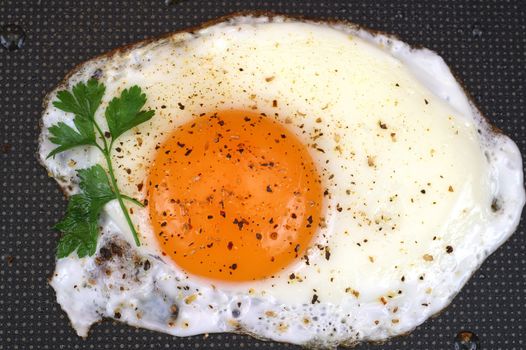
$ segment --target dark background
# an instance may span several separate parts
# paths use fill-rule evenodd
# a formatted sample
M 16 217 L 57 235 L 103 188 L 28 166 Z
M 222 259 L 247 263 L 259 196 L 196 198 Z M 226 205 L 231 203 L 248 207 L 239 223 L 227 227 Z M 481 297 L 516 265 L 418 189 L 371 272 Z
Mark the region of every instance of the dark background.
M 47 281 L 54 268 L 57 234 L 50 228 L 64 213 L 66 202 L 55 182 L 36 161 L 36 153 L 42 99 L 75 65 L 118 46 L 197 24 L 239 10 L 262 10 L 303 15 L 308 17 L 345 19 L 376 29 L 398 34 L 404 40 L 412 44 L 420 44 L 438 52 L 461 78 L 487 117 L 518 143 L 522 153 L 526 154 L 525 86 L 526 30 L 524 1 L 363 1 L 342 2 L 292 1 L 175 1 L 171 4 L 163 0 L 141 1 L 100 0 L 96 1 L 67 0 L 47 1 L 0 0 L 0 25 L 17 24 L 27 31 L 26 45 L 20 50 L 11 52 L 0 49 L 0 349 L 143 349 L 244 348 L 248 349 L 297 348 L 290 345 L 256 341 L 246 336 L 229 334 L 177 338 L 108 321 L 94 326 L 88 339 L 84 340 L 76 336 Z M 382 346 L 362 345 L 358 349 L 411 349 L 428 350 L 453 349 L 454 336 L 462 329 L 472 330 L 480 337 L 483 350 L 521 350 L 526 348 L 526 287 L 525 228 L 522 224 L 513 237 L 489 258 L 442 315 L 428 321 L 409 336 L 395 339 Z

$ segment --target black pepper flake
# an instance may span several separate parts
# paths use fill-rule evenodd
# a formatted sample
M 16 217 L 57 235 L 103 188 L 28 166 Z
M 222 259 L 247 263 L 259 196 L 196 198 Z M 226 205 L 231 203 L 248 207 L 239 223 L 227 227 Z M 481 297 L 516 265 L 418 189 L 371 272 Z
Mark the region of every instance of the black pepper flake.
M 208 214 L 207 219 L 213 219 L 213 215 L 209 215 Z
M 179 313 L 179 309 L 177 305 L 176 304 L 172 304 L 170 307 L 170 310 L 171 316 L 173 319 L 177 319 Z
M 143 269 L 146 271 L 150 269 L 151 265 L 150 261 L 148 260 L 146 260 L 143 265 Z
M 313 219 L 312 216 L 309 216 L 307 219 L 308 224 L 307 227 L 311 227 L 312 223 L 313 223 Z
M 424 99 L 424 101 L 426 105 L 429 104 L 428 100 L 426 99 Z
M 105 133 L 104 131 L 104 135 L 106 138 L 110 138 L 111 137 L 111 133 L 107 131 Z
M 295 252 L 297 253 L 298 252 L 300 248 L 300 244 L 296 244 L 295 248 L 294 249 Z
M 318 301 L 318 296 L 315 294 L 314 294 L 311 301 L 311 304 L 320 303 L 319 299 Z
M 177 144 L 177 145 L 182 148 L 186 145 L 185 144 L 178 141 Z
M 239 221 L 236 217 L 233 222 L 234 224 L 238 226 L 239 230 L 243 230 L 242 229 L 244 225 L 249 223 L 246 219 L 242 218 Z
M 114 318 L 119 319 L 121 318 L 121 313 L 119 312 L 115 312 L 114 314 Z
M 223 120 L 219 120 L 218 123 L 220 126 L 224 126 L 225 122 Z
M 294 220 L 295 219 L 297 218 L 297 215 L 294 213 L 292 213 L 291 216 Z
M 221 215 L 224 219 L 226 216 L 226 215 L 225 211 L 222 210 L 218 213 L 220 213 L 220 217 Z
M 453 247 L 449 245 L 447 246 L 446 247 L 446 251 L 448 254 L 452 253 L 454 249 L 453 248 Z
M 294 278 L 295 280 L 295 276 L 296 277 L 294 273 L 292 273 L 289 275 L 289 279 L 293 280 Z
M 266 190 L 267 192 L 272 193 L 273 192 L 271 186 L 269 185 L 267 185 Z
M 229 241 L 227 245 L 227 248 L 230 250 L 232 250 L 233 246 L 233 242 L 231 241 Z
M 309 266 L 310 266 L 310 261 L 308 255 L 304 255 L 303 258 L 305 260 L 305 264 Z
M 111 256 L 111 251 L 107 248 L 106 247 L 102 247 L 99 251 L 100 257 L 104 260 L 108 260 L 110 259 L 112 255 Z
M 234 263 L 230 266 L 230 269 L 235 270 L 236 270 L 238 266 L 236 265 L 238 264 Z
M 420 192 L 423 194 L 427 193 L 426 192 L 425 189 L 422 189 Z
M 185 107 L 182 103 L 178 102 L 178 105 L 180 110 L 184 110 L 185 108 Z
M 498 212 L 501 208 L 501 206 L 497 198 L 492 199 L 491 208 L 493 212 Z
M 261 233 L 256 233 L 256 238 L 257 240 L 261 240 L 262 238 L 262 237 Z
M 327 247 L 325 247 L 325 258 L 326 260 L 330 260 L 330 258 L 331 254 L 329 248 Z
M 277 100 L 273 100 L 272 102 L 272 106 L 275 107 L 279 106 L 278 105 L 278 104 Z
M 192 150 L 192 149 L 187 148 L 185 154 L 183 155 L 188 156 L 191 154 Z
M 382 129 L 387 129 L 387 125 L 381 121 L 378 121 L 379 127 Z

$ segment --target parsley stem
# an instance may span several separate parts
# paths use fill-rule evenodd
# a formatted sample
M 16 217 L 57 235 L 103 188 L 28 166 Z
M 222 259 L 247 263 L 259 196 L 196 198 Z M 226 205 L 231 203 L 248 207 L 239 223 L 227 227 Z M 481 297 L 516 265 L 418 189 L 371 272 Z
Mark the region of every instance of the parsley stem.
M 122 210 L 128 224 L 133 235 L 136 245 L 140 247 L 140 242 L 138 236 L 138 234 L 132 222 L 127 209 L 124 204 L 123 197 L 118 189 L 112 166 L 110 155 L 107 150 L 104 154 L 108 167 L 108 172 L 110 176 L 110 180 L 112 184 L 116 197 Z
M 144 204 L 137 200 L 133 198 L 123 194 L 121 194 L 121 197 L 125 200 L 127 200 L 131 202 L 140 207 L 144 207 Z
M 133 235 L 134 240 L 137 246 L 140 246 L 140 242 L 138 236 L 138 234 L 129 215 L 128 211 L 123 201 L 124 196 L 120 193 L 113 170 L 112 163 L 110 155 L 111 151 L 111 146 L 113 143 L 113 139 L 109 148 L 105 136 L 97 122 L 94 119 L 93 123 L 96 129 L 103 141 L 104 149 L 99 146 L 105 158 L 107 165 L 110 179 L 115 195 L 128 224 Z

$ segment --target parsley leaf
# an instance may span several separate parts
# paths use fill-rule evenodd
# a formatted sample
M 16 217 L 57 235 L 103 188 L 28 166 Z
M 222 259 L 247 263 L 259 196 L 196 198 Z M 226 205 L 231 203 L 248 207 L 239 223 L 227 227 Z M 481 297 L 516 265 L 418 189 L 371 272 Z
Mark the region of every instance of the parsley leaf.
M 94 115 L 100 104 L 105 91 L 105 86 L 94 79 L 90 79 L 86 84 L 82 82 L 75 85 L 72 89 L 72 93 L 68 91 L 60 91 L 57 93 L 58 101 L 54 101 L 53 105 L 59 109 L 66 112 L 72 112 L 76 116 L 94 121 Z
M 146 95 L 142 92 L 141 88 L 135 85 L 128 89 L 123 90 L 120 97 L 115 97 L 109 104 L 105 112 L 105 115 L 111 135 L 114 140 L 130 129 L 152 118 L 155 112 L 153 110 L 141 111 L 141 109 L 146 102 Z
M 94 128 L 94 115 L 101 102 L 102 97 L 105 91 L 104 85 L 100 84 L 92 78 L 87 84 L 79 83 L 72 88 L 73 93 L 66 91 L 60 91 L 57 93 L 58 101 L 54 101 L 53 105 L 62 111 L 75 113 L 75 117 L 73 121 L 77 131 L 63 122 L 61 122 L 49 128 L 51 134 L 50 141 L 59 146 L 49 153 L 48 158 L 66 150 L 79 146 L 86 145 L 90 145 L 97 146 Z
M 64 151 L 78 146 L 87 145 L 96 145 L 95 135 L 92 122 L 88 120 L 77 117 L 74 118 L 74 123 L 78 131 L 75 131 L 73 128 L 62 122 L 57 123 L 49 128 L 51 136 L 49 139 L 53 143 L 59 145 L 48 154 L 47 158 L 53 157 L 55 155 Z
M 117 197 L 111 188 L 106 172 L 100 165 L 96 165 L 89 168 L 78 170 L 78 175 L 80 179 L 79 186 L 83 192 L 74 195 L 70 198 L 65 217 L 59 222 L 54 227 L 65 234 L 60 241 L 57 250 L 57 257 L 60 258 L 67 256 L 76 250 L 79 257 L 94 254 L 96 248 L 98 236 L 98 219 L 102 211 L 105 204 Z
M 98 237 L 97 220 L 90 219 L 90 203 L 89 198 L 82 194 L 76 194 L 71 197 L 67 209 L 65 217 L 53 227 L 61 232 L 65 235 L 60 239 L 57 249 L 57 257 L 60 258 L 66 257 L 76 250 L 79 257 L 83 257 L 87 255 L 93 255 L 95 250 Z

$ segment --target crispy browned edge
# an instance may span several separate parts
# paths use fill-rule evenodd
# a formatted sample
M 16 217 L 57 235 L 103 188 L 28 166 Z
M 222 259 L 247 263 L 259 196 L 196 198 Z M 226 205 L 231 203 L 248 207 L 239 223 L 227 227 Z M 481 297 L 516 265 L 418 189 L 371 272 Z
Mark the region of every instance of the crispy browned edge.
M 129 51 L 172 36 L 177 34 L 186 33 L 192 33 L 229 20 L 238 17 L 267 17 L 271 20 L 276 17 L 304 22 L 321 24 L 340 25 L 347 26 L 368 32 L 374 35 L 381 35 L 399 41 L 406 43 L 402 38 L 395 34 L 369 28 L 346 20 L 338 19 L 324 19 L 322 20 L 301 15 L 280 14 L 267 11 L 239 11 L 204 22 L 198 25 L 182 29 L 122 46 L 105 53 L 93 57 L 77 65 L 72 69 L 68 73 L 44 98 L 42 104 L 43 111 L 45 111 L 51 97 L 57 90 L 66 86 L 69 79 L 80 70 L 89 62 L 97 60 L 110 58 L 118 54 L 124 53 Z M 466 96 L 467 96 L 472 108 L 476 109 L 489 129 L 488 131 L 494 134 L 504 134 L 499 128 L 492 124 L 490 120 L 482 113 L 474 98 L 467 89 L 466 85 L 457 72 L 455 71 L 445 62 L 454 77 L 461 87 Z M 379 341 L 365 341 L 361 342 L 355 341 L 351 343 L 342 342 L 339 346 L 350 348 L 354 347 L 362 343 L 367 343 L 375 345 L 381 345 L 392 339 L 407 336 L 424 323 L 416 326 L 411 330 L 401 334 Z M 233 332 L 246 335 L 262 341 L 270 341 L 240 327 Z M 428 318 L 435 318 L 440 316 L 448 307 L 463 287 L 459 291 L 452 296 L 446 306 Z M 319 344 L 306 344 L 301 347 L 311 349 L 323 349 Z M 408 44 L 411 50 L 428 49 L 421 45 L 412 45 Z M 42 166 L 47 169 L 40 157 L 39 151 L 37 149 L 37 159 Z M 65 187 L 59 183 L 60 188 L 66 198 L 68 194 Z M 101 323 L 107 319 L 119 322 L 111 318 L 103 318 L 93 324 Z M 39 122 L 39 126 L 42 131 L 43 125 L 42 117 Z M 430 50 L 441 58 L 437 52 Z M 51 282 L 51 276 L 47 280 Z M 42 140 L 39 140 L 39 147 Z

